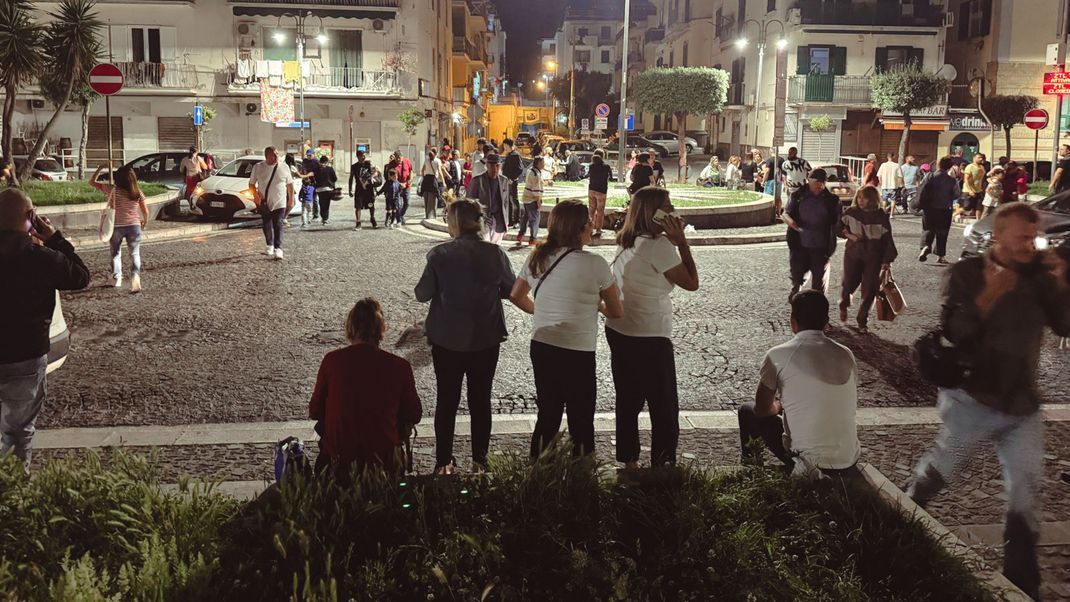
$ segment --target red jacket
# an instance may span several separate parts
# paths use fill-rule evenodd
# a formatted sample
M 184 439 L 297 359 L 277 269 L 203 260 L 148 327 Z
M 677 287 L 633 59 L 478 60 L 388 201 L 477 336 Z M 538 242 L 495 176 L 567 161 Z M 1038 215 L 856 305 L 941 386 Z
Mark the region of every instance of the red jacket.
M 395 458 L 401 443 L 399 423 L 411 425 L 420 422 L 422 407 L 416 388 L 412 367 L 405 359 L 370 345 L 359 344 L 328 352 L 321 363 L 309 408 L 309 418 L 324 421 L 319 452 L 332 463 L 355 464 L 359 466 L 381 466 L 390 470 L 398 468 Z

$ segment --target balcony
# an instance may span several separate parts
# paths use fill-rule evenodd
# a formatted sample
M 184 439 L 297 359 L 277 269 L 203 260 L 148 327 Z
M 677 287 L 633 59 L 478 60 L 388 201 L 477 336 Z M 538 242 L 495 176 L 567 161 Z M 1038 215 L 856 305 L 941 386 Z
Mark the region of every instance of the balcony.
M 291 5 L 314 5 L 320 7 L 366 8 L 399 8 L 400 4 L 400 0 L 289 0 L 284 4 Z M 243 4 L 283 4 L 276 0 L 239 0 Z M 231 0 L 232 3 L 236 0 Z
M 116 62 L 116 66 L 121 70 L 124 78 L 124 89 L 173 89 L 177 90 L 198 88 L 198 78 L 193 66 L 188 64 L 132 62 Z
M 487 53 L 485 47 L 476 44 L 472 42 L 465 36 L 453 36 L 453 42 L 452 49 L 454 53 L 466 55 L 472 62 L 480 62 L 484 64 L 489 64 Z
M 906 27 L 942 27 L 944 23 L 945 6 L 926 0 L 914 0 L 911 4 L 881 0 L 797 0 L 796 6 L 800 11 L 801 24 L 806 25 L 830 25 Z
M 788 76 L 788 103 L 826 103 L 871 106 L 871 95 L 870 78 L 866 76 L 845 76 L 819 75 Z
M 306 95 L 357 95 L 370 97 L 389 98 L 411 97 L 415 95 L 413 74 L 401 71 L 366 70 L 357 68 L 333 67 L 318 67 L 306 76 L 304 90 Z M 225 71 L 228 92 L 238 94 L 259 93 L 260 83 L 256 79 L 245 80 L 238 78 L 235 69 Z

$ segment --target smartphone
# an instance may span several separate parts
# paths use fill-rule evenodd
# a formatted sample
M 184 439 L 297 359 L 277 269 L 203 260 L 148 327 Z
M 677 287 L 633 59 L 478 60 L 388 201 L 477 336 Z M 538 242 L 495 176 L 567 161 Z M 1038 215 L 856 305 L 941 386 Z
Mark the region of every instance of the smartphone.
M 656 211 L 652 219 L 655 223 L 662 224 L 666 218 L 670 217 L 672 215 L 666 212 L 659 208 Z

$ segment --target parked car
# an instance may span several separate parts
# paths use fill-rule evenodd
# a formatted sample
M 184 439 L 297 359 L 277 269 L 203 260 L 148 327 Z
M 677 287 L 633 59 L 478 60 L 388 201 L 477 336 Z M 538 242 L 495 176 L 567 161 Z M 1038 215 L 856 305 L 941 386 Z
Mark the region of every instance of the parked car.
M 854 198 L 859 186 L 847 164 L 837 163 L 815 163 L 811 165 L 814 169 L 821 168 L 825 170 L 828 176 L 827 187 L 832 193 L 838 196 L 842 204 L 849 205 L 853 203 Z
M 517 134 L 514 140 L 517 148 L 524 147 L 529 147 L 534 145 L 536 141 L 535 136 L 529 132 L 521 132 Z
M 249 186 L 249 178 L 255 165 L 265 159 L 262 155 L 246 155 L 238 158 L 221 168 L 210 177 L 199 184 L 194 191 L 194 213 L 202 216 L 224 218 L 244 218 L 259 217 L 257 210 L 258 205 Z M 295 204 L 289 215 L 300 215 L 300 203 L 296 201 L 295 189 Z M 280 161 L 280 169 L 286 169 L 286 165 Z
M 148 154 L 138 157 L 125 164 L 134 170 L 139 182 L 159 183 L 174 189 L 183 190 L 185 185 L 184 175 L 178 170 L 182 160 L 189 152 L 173 151 Z M 200 153 L 201 157 L 210 165 L 214 165 L 213 157 L 207 153 Z
M 1038 226 L 1039 235 L 1036 240 L 1037 249 L 1070 246 L 1070 191 L 1063 191 L 1031 204 L 1037 209 L 1040 215 Z M 975 223 L 967 226 L 964 233 L 964 241 L 961 256 L 965 258 L 982 254 L 994 245 L 994 214 L 990 214 Z
M 651 150 L 657 153 L 659 157 L 665 157 L 669 156 L 668 149 L 659 143 L 652 141 L 639 134 L 628 134 L 626 141 L 626 152 L 629 156 L 633 149 L 640 153 Z
M 47 366 L 46 373 L 51 373 L 59 368 L 64 364 L 68 354 L 70 343 L 70 334 L 62 312 L 62 308 L 59 295 L 57 291 L 54 310 L 49 329 L 50 347 L 47 356 Z
M 52 157 L 38 157 L 35 161 L 31 174 L 31 178 L 36 180 L 51 181 L 67 181 L 69 178 L 60 161 Z M 20 170 L 25 166 L 28 156 L 12 156 L 16 171 Z
M 680 144 L 678 134 L 668 131 L 660 130 L 644 133 L 643 137 L 664 147 L 670 154 L 679 154 L 680 150 Z M 693 153 L 699 146 L 696 140 L 690 137 L 684 137 L 684 143 L 688 154 Z

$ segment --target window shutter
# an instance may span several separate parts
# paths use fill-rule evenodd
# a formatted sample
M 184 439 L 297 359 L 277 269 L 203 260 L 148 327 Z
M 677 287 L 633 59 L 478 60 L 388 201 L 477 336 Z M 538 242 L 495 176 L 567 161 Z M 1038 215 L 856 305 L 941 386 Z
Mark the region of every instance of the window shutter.
M 924 50 L 919 48 L 911 48 L 909 52 L 909 61 L 913 64 L 920 68 L 923 66 Z
M 833 47 L 830 52 L 830 70 L 832 75 L 846 75 L 847 47 Z
M 176 53 L 177 39 L 176 28 L 172 27 L 160 27 L 160 43 L 161 61 L 165 63 L 173 63 L 176 59 Z
M 991 0 L 973 0 L 976 2 L 981 2 L 982 16 L 981 30 L 979 33 L 980 36 L 985 36 L 989 35 L 991 27 L 991 22 L 992 4 Z
M 132 56 L 130 26 L 111 26 L 112 42 L 114 61 L 119 62 L 125 62 L 130 61 Z M 106 48 L 107 42 L 106 36 L 103 41 Z M 106 32 L 102 35 L 107 36 Z
M 970 38 L 969 32 L 970 2 L 964 2 L 959 6 L 958 23 L 958 38 L 961 42 Z
M 887 47 L 877 47 L 875 54 L 875 68 L 877 72 L 882 72 L 886 69 L 888 61 L 888 51 Z
M 799 46 L 797 52 L 797 69 L 796 73 L 799 75 L 807 75 L 810 70 L 810 57 L 809 46 Z

